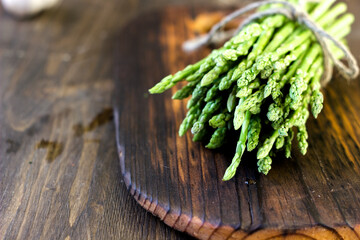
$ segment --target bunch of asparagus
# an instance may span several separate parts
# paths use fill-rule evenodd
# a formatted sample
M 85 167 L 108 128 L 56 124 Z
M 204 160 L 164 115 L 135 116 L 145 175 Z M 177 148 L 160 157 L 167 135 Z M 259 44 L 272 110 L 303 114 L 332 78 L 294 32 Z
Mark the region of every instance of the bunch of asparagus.
M 153 94 L 162 93 L 184 79 L 189 83 L 179 90 L 173 95 L 172 99 L 183 99 L 191 97 L 187 104 L 188 112 L 179 129 L 179 135 L 183 136 L 190 128 L 193 135 L 193 141 L 208 141 L 207 148 L 212 149 L 218 148 L 224 144 L 230 131 L 239 131 L 239 138 L 232 162 L 224 174 L 223 180 L 230 180 L 235 174 L 245 150 L 250 151 L 257 149 L 257 164 L 259 173 L 267 174 L 271 168 L 272 158 L 276 152 L 283 151 L 288 159 L 291 155 L 291 148 L 294 135 L 293 127 L 297 127 L 297 140 L 301 154 L 306 154 L 308 146 L 308 133 L 305 125 L 310 114 L 309 108 L 316 119 L 323 107 L 323 95 L 320 90 L 321 86 L 320 80 L 323 72 L 323 55 L 321 47 L 309 29 L 281 15 L 273 15 L 249 24 L 219 49 L 214 50 L 204 59 L 174 74 L 166 77 L 148 91 Z M 307 3 L 305 7 L 311 19 L 336 39 L 346 44 L 345 39 L 346 35 L 350 33 L 354 19 L 353 15 L 346 13 L 347 7 L 345 3 L 338 3 L 332 7 L 335 0 L 323 0 L 318 2 Z M 329 42 L 330 50 L 337 59 L 343 58 L 343 53 Z M 298 0 L 287 0 L 295 4 Z M 266 8 L 278 7 L 274 4 Z

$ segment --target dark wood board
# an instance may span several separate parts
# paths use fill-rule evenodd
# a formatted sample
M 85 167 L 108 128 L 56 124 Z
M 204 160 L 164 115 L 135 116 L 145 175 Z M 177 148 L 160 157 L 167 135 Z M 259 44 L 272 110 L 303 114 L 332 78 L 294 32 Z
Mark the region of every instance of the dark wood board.
M 308 121 L 309 147 L 307 155 L 303 157 L 295 147 L 292 158 L 288 160 L 280 156 L 275 159 L 270 173 L 266 176 L 257 173 L 255 156 L 246 153 L 234 179 L 228 182 L 221 182 L 222 175 L 231 160 L 232 150 L 220 151 L 213 151 L 205 149 L 203 144 L 192 142 L 190 133 L 181 138 L 177 134 L 178 127 L 185 115 L 185 102 L 171 100 L 173 89 L 161 95 L 148 95 L 147 90 L 163 77 L 200 59 L 208 53 L 210 49 L 203 49 L 193 53 L 184 53 L 181 49 L 182 41 L 194 37 L 186 23 L 197 13 L 189 8 L 181 7 L 172 7 L 142 15 L 124 28 L 118 36 L 116 52 L 116 81 L 115 118 L 116 130 L 121 169 L 125 182 L 131 193 L 141 206 L 158 217 L 169 226 L 201 239 L 359 239 L 360 235 L 360 85 L 359 78 L 349 83 L 335 73 L 332 81 L 324 91 L 325 100 L 324 109 L 316 121 L 313 117 Z M 358 59 L 360 52 L 360 22 L 353 24 L 353 31 L 348 39 L 351 50 Z M 350 11 L 360 13 L 360 1 L 348 1 Z

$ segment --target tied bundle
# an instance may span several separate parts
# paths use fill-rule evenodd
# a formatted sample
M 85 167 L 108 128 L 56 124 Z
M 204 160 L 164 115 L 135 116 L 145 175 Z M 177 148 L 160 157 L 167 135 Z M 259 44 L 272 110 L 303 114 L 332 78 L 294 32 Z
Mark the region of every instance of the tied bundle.
M 320 90 L 331 78 L 333 64 L 337 67 L 340 73 L 348 79 L 356 78 L 359 71 L 355 59 L 347 49 L 345 37 L 350 33 L 354 18 L 352 14 L 346 13 L 347 7 L 343 2 L 333 6 L 335 0 L 324 0 L 313 2 L 299 2 L 295 0 L 286 1 L 270 1 L 254 3 L 229 15 L 213 28 L 208 35 L 197 40 L 186 43 L 184 47 L 193 49 L 211 42 L 222 27 L 229 21 L 255 8 L 259 8 L 259 12 L 250 16 L 239 28 L 236 34 L 220 48 L 213 51 L 205 58 L 172 75 L 167 76 L 149 90 L 152 94 L 161 93 L 173 87 L 177 83 L 183 80 L 189 82 L 173 95 L 172 99 L 185 99 L 191 96 L 187 104 L 188 112 L 179 128 L 179 135 L 183 136 L 190 128 L 193 135 L 193 141 L 208 141 L 206 147 L 210 149 L 219 148 L 225 143 L 232 131 L 238 132 L 239 136 L 234 156 L 222 179 L 229 180 L 234 176 L 245 151 L 257 151 L 257 164 L 259 173 L 267 174 L 271 168 L 272 159 L 277 152 L 284 152 L 287 158 L 291 158 L 291 148 L 294 135 L 294 127 L 297 127 L 297 138 L 300 152 L 305 155 L 308 147 L 306 123 L 311 112 L 316 119 L 323 107 L 323 95 Z M 338 60 L 344 57 L 349 62 L 348 68 Z

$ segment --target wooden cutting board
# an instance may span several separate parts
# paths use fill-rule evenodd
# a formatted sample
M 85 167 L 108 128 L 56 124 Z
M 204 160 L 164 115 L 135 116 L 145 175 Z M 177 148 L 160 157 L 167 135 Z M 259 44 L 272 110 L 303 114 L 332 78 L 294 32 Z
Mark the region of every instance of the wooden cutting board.
M 210 50 L 206 48 L 190 54 L 181 51 L 181 45 L 184 40 L 195 37 L 188 24 L 198 13 L 210 11 L 207 9 L 199 10 L 183 7 L 171 7 L 142 15 L 135 19 L 122 30 L 118 36 L 116 55 L 117 64 L 116 68 L 117 92 L 115 102 L 115 117 L 117 140 L 122 173 L 130 192 L 141 206 L 160 218 L 169 226 L 201 239 L 360 239 L 360 85 L 359 78 L 349 83 L 336 74 L 324 92 L 325 99 L 324 110 L 317 120 L 310 118 L 307 124 L 309 135 L 309 149 L 306 156 L 302 156 L 295 146 L 291 160 L 280 156 L 275 159 L 270 173 L 266 176 L 257 173 L 255 154 L 246 154 L 234 179 L 225 183 L 221 181 L 224 172 L 231 160 L 234 150 L 233 146 L 218 151 L 206 150 L 203 144 L 192 142 L 190 132 L 184 138 L 177 135 L 178 128 L 186 112 L 185 101 L 172 101 L 171 96 L 176 90 L 171 90 L 161 95 L 149 95 L 147 90 L 163 77 L 180 69 L 204 57 Z M 357 58 L 360 53 L 360 22 L 356 22 L 348 43 Z M 350 10 L 355 13 L 360 13 L 360 1 L 348 1 Z

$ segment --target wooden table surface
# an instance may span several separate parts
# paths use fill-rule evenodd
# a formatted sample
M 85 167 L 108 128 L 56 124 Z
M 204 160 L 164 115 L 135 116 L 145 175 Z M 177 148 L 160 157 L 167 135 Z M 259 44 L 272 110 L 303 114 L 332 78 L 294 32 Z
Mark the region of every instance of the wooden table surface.
M 129 194 L 121 177 L 118 157 L 116 152 L 114 125 L 112 121 L 112 100 L 114 88 L 113 73 L 114 62 L 113 49 L 116 33 L 131 19 L 145 11 L 171 4 L 191 4 L 191 0 L 184 1 L 178 0 L 169 1 L 161 0 L 150 1 L 140 0 L 64 0 L 61 6 L 56 9 L 46 12 L 31 20 L 17 21 L 0 8 L 0 212 L 0 239 L 188 239 L 188 236 L 171 229 L 141 208 Z M 196 2 L 231 5 L 238 1 L 232 0 L 204 0 Z

